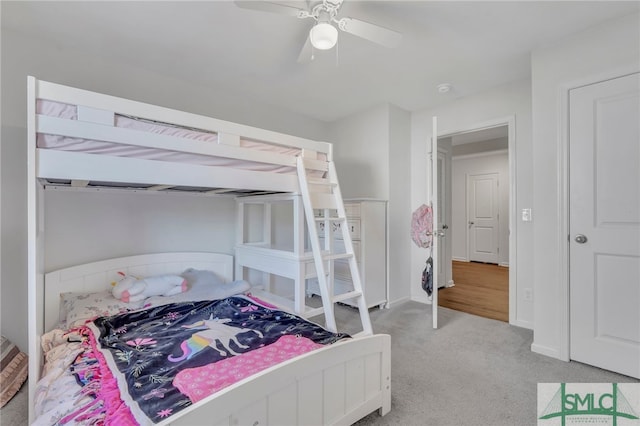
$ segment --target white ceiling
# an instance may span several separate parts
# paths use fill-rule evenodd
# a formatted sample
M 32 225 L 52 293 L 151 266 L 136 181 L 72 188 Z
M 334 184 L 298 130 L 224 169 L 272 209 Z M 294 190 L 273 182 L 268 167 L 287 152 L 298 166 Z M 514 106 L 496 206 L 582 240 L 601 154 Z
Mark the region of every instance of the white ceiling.
M 2 1 L 2 27 L 48 39 L 57 46 L 99 54 L 104 57 L 210 87 L 220 87 L 251 99 L 285 108 L 320 120 L 331 121 L 388 102 L 410 111 L 421 110 L 506 83 L 530 77 L 530 53 L 534 48 L 610 19 L 640 11 L 639 1 L 495 1 L 367 1 L 345 0 L 340 14 L 385 26 L 404 33 L 400 47 L 389 49 L 341 32 L 337 51 L 317 52 L 315 61 L 305 64 L 297 64 L 297 57 L 311 25 L 309 20 L 238 8 L 230 1 L 170 2 L 18 2 Z M 454 89 L 444 95 L 439 93 L 435 86 L 444 82 L 451 83 Z
M 499 139 L 503 139 L 508 137 L 508 126 L 498 126 L 494 127 L 451 135 L 452 146 L 460 145 L 477 142 Z

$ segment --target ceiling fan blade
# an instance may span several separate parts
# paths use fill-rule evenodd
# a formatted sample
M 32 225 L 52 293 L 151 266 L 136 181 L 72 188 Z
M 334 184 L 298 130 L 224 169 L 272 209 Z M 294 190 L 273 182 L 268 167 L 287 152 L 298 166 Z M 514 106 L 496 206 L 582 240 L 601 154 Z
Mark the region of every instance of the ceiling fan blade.
M 245 9 L 255 10 L 274 13 L 282 14 L 297 17 L 303 17 L 304 14 L 309 14 L 306 10 L 298 8 L 277 3 L 270 2 L 264 1 L 235 0 L 234 2 L 236 6 Z
M 313 60 L 313 49 L 310 40 L 309 36 L 307 36 L 305 43 L 302 48 L 299 54 L 297 61 L 299 63 L 307 63 Z
M 377 25 L 353 18 L 346 17 L 339 20 L 338 21 L 339 28 L 344 31 L 376 43 L 386 47 L 392 48 L 397 46 L 400 42 L 402 38 L 402 34 L 393 30 L 382 27 Z

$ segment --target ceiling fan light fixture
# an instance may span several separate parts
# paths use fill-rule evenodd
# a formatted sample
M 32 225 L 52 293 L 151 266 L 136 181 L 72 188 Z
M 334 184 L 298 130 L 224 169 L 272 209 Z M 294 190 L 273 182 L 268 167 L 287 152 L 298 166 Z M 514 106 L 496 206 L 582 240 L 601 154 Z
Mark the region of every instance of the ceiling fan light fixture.
M 337 42 L 338 36 L 338 30 L 334 26 L 329 23 L 325 22 L 319 22 L 311 28 L 309 36 L 310 36 L 310 41 L 314 48 L 321 50 L 327 50 L 333 48 Z

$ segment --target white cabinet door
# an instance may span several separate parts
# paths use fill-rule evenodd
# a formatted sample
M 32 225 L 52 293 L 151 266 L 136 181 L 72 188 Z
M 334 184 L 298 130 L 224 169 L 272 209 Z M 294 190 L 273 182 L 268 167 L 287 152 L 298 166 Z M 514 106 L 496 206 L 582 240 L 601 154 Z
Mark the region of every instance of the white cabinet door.
M 640 119 L 640 73 L 626 76 L 571 90 L 570 95 L 569 145 L 570 165 L 570 251 L 570 359 L 640 378 Z

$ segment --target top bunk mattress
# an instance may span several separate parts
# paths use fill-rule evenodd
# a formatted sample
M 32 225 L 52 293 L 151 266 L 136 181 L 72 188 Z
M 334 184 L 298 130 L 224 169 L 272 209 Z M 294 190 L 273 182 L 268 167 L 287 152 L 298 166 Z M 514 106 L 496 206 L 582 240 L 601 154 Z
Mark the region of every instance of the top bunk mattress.
M 37 148 L 132 158 L 232 168 L 274 173 L 293 174 L 297 173 L 295 167 L 255 161 L 230 158 L 126 144 L 43 133 L 37 133 Z M 218 133 L 209 132 L 115 114 L 113 126 L 124 129 L 173 137 L 187 140 L 218 144 Z M 36 113 L 41 115 L 70 120 L 78 120 L 78 107 L 74 105 L 42 99 L 38 99 L 36 105 Z M 273 153 L 295 157 L 301 154 L 302 150 L 298 148 L 262 142 L 241 138 L 239 147 L 266 153 Z M 326 155 L 318 152 L 318 160 L 326 160 Z M 318 176 L 317 172 L 310 173 Z

